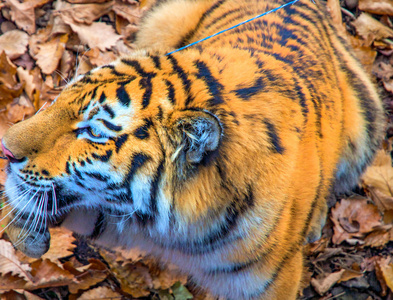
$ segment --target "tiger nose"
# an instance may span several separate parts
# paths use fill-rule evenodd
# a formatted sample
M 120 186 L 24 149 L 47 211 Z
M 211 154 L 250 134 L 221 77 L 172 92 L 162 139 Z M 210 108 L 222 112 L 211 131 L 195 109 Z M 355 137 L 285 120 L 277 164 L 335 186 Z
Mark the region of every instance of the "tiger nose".
M 10 150 L 6 148 L 4 144 L 3 139 L 1 139 L 1 146 L 3 154 L 11 163 L 20 162 L 24 161 L 22 160 L 24 159 L 17 159 Z

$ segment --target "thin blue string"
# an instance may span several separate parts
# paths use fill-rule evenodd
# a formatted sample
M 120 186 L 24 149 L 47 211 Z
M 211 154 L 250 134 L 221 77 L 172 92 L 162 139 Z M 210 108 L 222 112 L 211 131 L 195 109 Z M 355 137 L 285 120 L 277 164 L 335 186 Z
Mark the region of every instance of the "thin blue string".
M 300 0 L 294 0 L 292 1 L 287 3 L 271 10 L 264 13 L 258 15 L 252 18 L 239 23 L 231 27 L 227 28 L 212 35 L 211 35 L 199 40 L 177 49 L 166 54 L 166 56 L 167 56 L 185 49 L 202 42 L 216 36 L 245 24 L 271 13 L 290 5 L 294 4 Z

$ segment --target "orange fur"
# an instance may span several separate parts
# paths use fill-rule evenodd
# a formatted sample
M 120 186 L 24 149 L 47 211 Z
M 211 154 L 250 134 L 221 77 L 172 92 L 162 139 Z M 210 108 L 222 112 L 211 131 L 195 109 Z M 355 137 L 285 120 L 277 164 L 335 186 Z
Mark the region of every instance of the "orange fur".
M 349 191 L 372 158 L 383 136 L 383 109 L 374 87 L 342 38 L 336 35 L 321 4 L 305 0 L 185 50 L 166 56 L 168 51 L 202 38 L 280 5 L 285 1 L 225 0 L 172 0 L 156 6 L 145 18 L 137 38 L 140 51 L 91 72 L 67 87 L 52 106 L 32 118 L 12 127 L 3 139 L 3 146 L 13 154 L 6 189 L 12 205 L 20 210 L 30 197 L 22 197 L 16 204 L 19 194 L 11 190 L 23 179 L 40 195 L 49 211 L 58 200 L 59 212 L 54 216 L 45 216 L 51 224 L 65 226 L 105 245 L 132 247 L 136 245 L 163 260 L 177 263 L 197 283 L 215 295 L 230 299 L 292 299 L 296 297 L 302 270 L 302 244 L 318 238 L 326 217 L 326 199 L 334 187 L 337 192 Z M 32 219 L 13 223 L 11 239 L 17 240 L 16 234 Z M 50 240 L 45 239 L 22 249 L 29 254 L 29 247 L 39 253 Z M 27 211 L 37 210 L 37 205 L 31 204 Z M 27 235 L 41 234 L 32 230 Z M 89 230 L 85 224 L 95 224 Z

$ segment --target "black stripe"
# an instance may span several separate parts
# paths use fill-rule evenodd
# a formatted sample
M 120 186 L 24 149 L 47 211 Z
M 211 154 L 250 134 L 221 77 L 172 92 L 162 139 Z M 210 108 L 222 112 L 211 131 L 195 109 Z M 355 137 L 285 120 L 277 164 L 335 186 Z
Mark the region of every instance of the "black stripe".
M 115 125 L 103 119 L 98 119 L 103 123 L 105 127 L 113 131 L 114 131 L 118 132 L 122 130 L 122 127 L 117 125 Z
M 99 238 L 104 231 L 105 231 L 107 224 L 105 219 L 105 215 L 100 211 L 94 226 L 94 229 L 92 233 L 89 237 L 91 239 L 95 239 Z
M 141 80 L 139 82 L 140 87 L 144 89 L 145 89 L 145 91 L 142 98 L 142 108 L 145 109 L 149 104 L 151 99 L 152 91 L 152 84 L 151 77 L 146 77 L 148 78 L 141 78 Z
M 254 206 L 254 198 L 252 186 L 248 186 L 246 193 L 242 197 L 236 196 L 234 197 L 232 202 L 226 209 L 224 213 L 224 221 L 217 226 L 217 229 L 208 233 L 203 237 L 193 241 L 189 241 L 178 244 L 172 244 L 168 245 L 161 242 L 163 241 L 154 241 L 158 244 L 165 248 L 175 249 L 186 254 L 197 255 L 205 254 L 220 248 L 225 244 L 232 242 L 243 237 L 239 236 L 231 237 L 230 234 L 237 225 L 238 219 L 248 210 Z
M 142 77 L 150 77 L 148 78 L 155 77 L 156 75 L 156 73 L 152 72 L 146 72 L 141 66 L 139 62 L 139 61 L 128 58 L 124 58 L 120 61 L 127 65 L 133 67 L 136 72 Z
M 188 80 L 188 76 L 184 71 L 178 64 L 177 60 L 172 56 L 174 55 L 167 55 L 167 56 L 169 60 L 172 64 L 173 69 L 178 76 L 179 76 L 182 81 L 185 93 L 187 94 L 186 104 L 190 103 L 192 99 L 191 98 L 190 91 L 191 83 L 189 79 Z
M 195 28 L 186 33 L 184 37 L 180 39 L 180 41 L 176 44 L 175 48 L 179 48 L 184 46 L 187 45 L 197 31 L 200 27 L 203 21 L 226 1 L 227 0 L 219 0 L 213 5 L 203 14 L 198 22 L 195 27 Z
M 144 125 L 143 125 L 135 130 L 134 132 L 134 136 L 140 139 L 145 139 L 149 138 L 149 131 L 148 133 L 149 128 L 153 125 L 152 121 L 148 119 L 145 119 L 144 121 Z
M 108 162 L 110 158 L 112 155 L 112 150 L 107 150 L 105 155 L 97 155 L 96 153 L 92 153 L 92 157 L 95 159 L 99 160 L 103 162 Z
M 281 139 L 277 133 L 277 131 L 274 124 L 271 123 L 268 119 L 264 119 L 263 122 L 265 125 L 267 129 L 267 133 L 269 137 L 271 145 L 273 146 L 275 152 L 276 152 L 282 155 L 285 150 L 285 149 L 282 145 Z
M 222 95 L 223 85 L 212 75 L 210 70 L 205 62 L 199 60 L 195 62 L 195 66 L 197 67 L 199 72 L 196 74 L 197 78 L 202 79 L 204 80 L 212 96 L 212 98 L 208 100 L 209 102 L 212 106 L 224 103 L 224 101 Z
M 261 77 L 259 77 L 256 81 L 253 86 L 245 88 L 241 88 L 234 90 L 234 91 L 238 97 L 242 98 L 244 100 L 249 100 L 249 98 L 255 95 L 264 90 L 265 86 L 263 82 L 263 78 Z
M 109 178 L 109 177 L 102 175 L 103 174 L 92 172 L 94 173 L 88 172 L 83 173 L 88 176 L 103 182 L 106 182 Z
M 131 183 L 135 174 L 147 161 L 151 159 L 151 157 L 146 155 L 142 153 L 137 153 L 133 155 L 131 165 L 127 174 L 122 184 L 122 187 L 126 188 L 128 197 L 132 199 L 131 188 Z
M 101 103 L 101 104 L 105 102 L 106 100 L 106 96 L 104 92 L 102 92 L 99 99 L 99 103 Z M 86 107 L 87 109 L 87 106 Z
M 159 56 L 153 55 L 151 55 L 152 61 L 153 59 L 154 64 L 157 69 L 161 69 L 161 65 Z
M 71 166 L 68 160 L 66 163 L 66 165 L 65 170 L 68 175 L 71 175 L 70 166 Z M 71 160 L 70 156 L 68 159 L 69 160 Z
M 126 90 L 125 89 L 124 85 L 121 85 L 117 88 L 116 93 L 117 97 L 120 103 L 124 106 L 129 107 L 131 100 Z
M 173 104 L 175 104 L 175 90 L 173 85 L 169 80 L 165 80 L 165 85 L 166 83 L 168 93 L 168 97 L 169 101 Z
M 128 138 L 128 134 L 124 134 L 115 139 L 116 154 L 117 152 L 118 154 L 120 150 L 123 145 L 127 140 Z
M 112 120 L 115 116 L 115 114 L 111 107 L 107 106 L 109 105 L 104 104 L 103 106 L 102 104 L 102 107 L 107 114 L 108 112 L 108 114 Z

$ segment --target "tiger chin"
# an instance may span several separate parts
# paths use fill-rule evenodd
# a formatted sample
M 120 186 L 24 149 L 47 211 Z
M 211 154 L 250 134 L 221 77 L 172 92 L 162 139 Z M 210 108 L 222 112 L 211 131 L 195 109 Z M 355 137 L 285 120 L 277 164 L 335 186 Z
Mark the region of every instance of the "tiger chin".
M 175 263 L 197 284 L 216 297 L 227 299 L 296 299 L 303 268 L 303 244 L 319 238 L 326 216 L 326 199 L 332 191 L 338 193 L 350 191 L 375 154 L 384 134 L 384 111 L 375 89 L 344 39 L 336 34 L 321 3 L 303 0 L 181 51 L 166 55 L 170 51 L 198 40 L 283 4 L 286 1 L 226 0 L 170 0 L 155 6 L 143 20 L 136 42 L 141 51 L 95 69 L 68 84 L 52 105 L 31 118 L 11 127 L 2 140 L 3 153 L 8 159 L 6 190 L 9 224 L 8 233 L 15 246 L 30 256 L 38 257 L 47 251 L 50 243 L 49 226 L 64 226 L 102 245 L 111 246 L 139 247 L 162 261 Z

